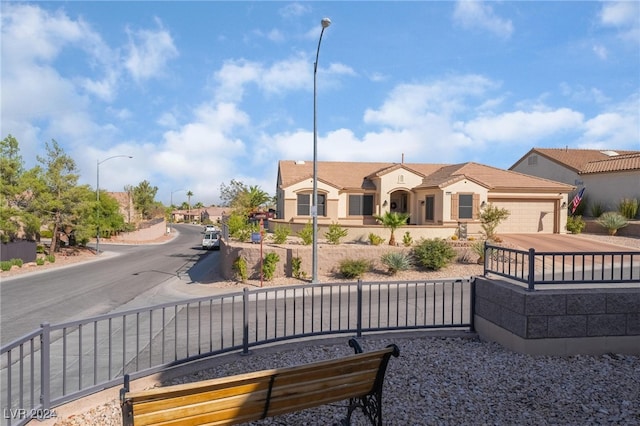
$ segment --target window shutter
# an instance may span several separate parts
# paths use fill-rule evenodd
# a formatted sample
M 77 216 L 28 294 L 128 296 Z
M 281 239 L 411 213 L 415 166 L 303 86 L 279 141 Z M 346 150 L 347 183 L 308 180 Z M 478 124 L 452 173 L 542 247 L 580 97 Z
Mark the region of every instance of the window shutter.
M 452 194 L 451 203 L 451 220 L 458 220 L 459 216 L 459 200 L 457 192 L 456 194 Z
M 479 219 L 480 199 L 480 194 L 474 193 L 473 196 L 473 220 L 477 220 Z

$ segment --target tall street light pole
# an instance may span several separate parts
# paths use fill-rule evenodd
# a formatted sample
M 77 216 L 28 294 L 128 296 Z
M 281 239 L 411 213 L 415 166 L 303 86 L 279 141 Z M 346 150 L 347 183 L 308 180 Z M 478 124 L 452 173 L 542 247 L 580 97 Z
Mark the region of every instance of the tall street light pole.
M 170 227 L 170 233 L 174 232 L 173 231 L 173 194 L 176 192 L 185 191 L 185 189 L 181 189 L 177 190 L 171 191 L 170 204 L 171 213 L 170 214 L 170 224 L 169 229 Z
M 132 156 L 126 155 L 116 155 L 107 158 L 101 161 L 99 159 L 97 160 L 96 185 L 96 193 L 97 209 L 96 216 L 97 214 L 96 227 L 96 254 L 100 254 L 99 244 L 100 240 L 100 230 L 99 226 L 100 214 L 100 198 L 99 175 L 100 165 L 105 162 L 111 159 L 116 158 L 122 157 L 127 158 L 133 158 Z
M 314 63 L 314 82 L 313 105 L 313 188 L 311 212 L 312 216 L 313 233 L 312 254 L 312 283 L 318 283 L 318 237 L 318 224 L 317 220 L 318 212 L 318 191 L 317 154 L 317 70 L 319 54 L 322 38 L 325 29 L 330 26 L 331 22 L 330 18 L 323 18 L 321 21 L 322 28 L 318 44 L 316 55 L 316 59 Z

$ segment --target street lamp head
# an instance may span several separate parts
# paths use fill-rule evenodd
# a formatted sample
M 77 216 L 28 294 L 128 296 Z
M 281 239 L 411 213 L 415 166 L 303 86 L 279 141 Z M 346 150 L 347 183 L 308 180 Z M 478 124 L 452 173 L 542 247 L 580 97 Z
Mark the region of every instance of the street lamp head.
M 328 18 L 324 18 L 321 20 L 321 24 L 323 28 L 323 29 L 329 27 L 331 24 L 331 20 Z

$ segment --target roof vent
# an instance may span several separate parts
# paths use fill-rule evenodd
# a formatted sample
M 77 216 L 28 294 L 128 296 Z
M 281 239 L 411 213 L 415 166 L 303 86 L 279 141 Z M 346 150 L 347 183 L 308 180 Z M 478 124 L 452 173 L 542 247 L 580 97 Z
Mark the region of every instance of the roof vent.
M 305 161 L 301 160 L 296 160 L 295 163 L 297 165 L 304 165 L 305 163 Z
M 601 153 L 611 157 L 620 155 L 616 151 L 608 150 L 603 150 L 605 151 L 600 151 Z

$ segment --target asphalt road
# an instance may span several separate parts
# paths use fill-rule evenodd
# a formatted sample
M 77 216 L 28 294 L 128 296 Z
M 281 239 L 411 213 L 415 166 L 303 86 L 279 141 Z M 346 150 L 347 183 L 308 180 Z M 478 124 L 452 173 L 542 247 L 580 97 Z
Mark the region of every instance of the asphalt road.
M 203 257 L 215 259 L 217 252 L 206 252 L 201 249 L 202 227 L 187 225 L 174 225 L 180 235 L 165 244 L 132 246 L 128 245 L 100 245 L 105 252 L 103 260 L 52 270 L 45 273 L 16 278 L 0 283 L 0 343 L 3 345 L 39 327 L 43 322 L 58 323 L 84 318 L 111 312 L 128 304 L 143 294 L 153 293 L 167 287 L 167 283 L 177 278 L 187 282 L 194 282 L 201 278 L 194 275 L 208 273 L 212 268 L 202 266 L 205 262 L 195 265 Z

